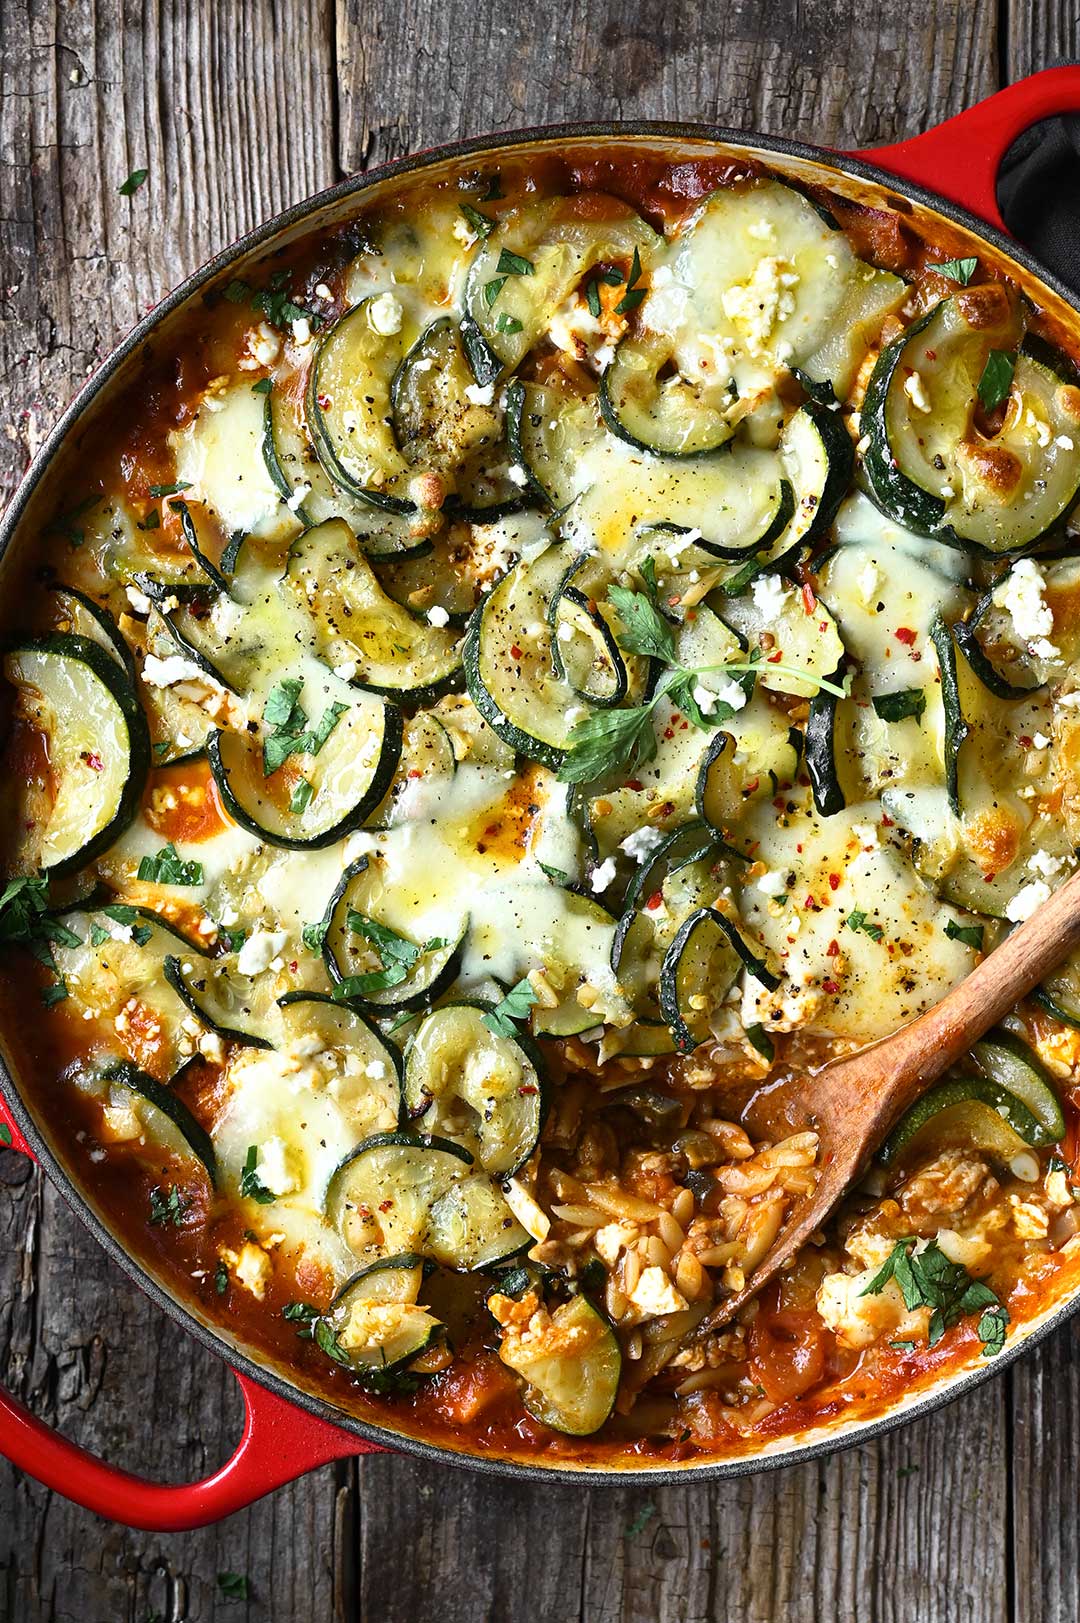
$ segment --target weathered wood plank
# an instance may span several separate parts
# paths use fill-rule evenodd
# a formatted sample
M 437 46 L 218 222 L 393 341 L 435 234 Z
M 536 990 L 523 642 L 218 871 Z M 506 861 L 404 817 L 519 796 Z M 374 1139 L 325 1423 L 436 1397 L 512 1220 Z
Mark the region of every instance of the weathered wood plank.
M 44 431 L 86 372 L 148 305 L 222 243 L 287 203 L 336 179 L 333 140 L 333 19 L 319 0 L 248 3 L 242 19 L 207 0 L 152 6 L 7 0 L 0 12 L 0 378 L 5 433 L 0 437 L 0 500 L 6 498 Z M 146 1299 L 120 1275 L 54 1194 L 9 1151 L 0 1153 L 0 1377 L 52 1424 L 119 1464 L 173 1481 L 200 1475 L 224 1458 L 239 1429 L 239 1398 L 220 1362 L 172 1330 Z M 326 1470 L 218 1529 L 171 1540 L 111 1529 L 3 1468 L 0 1474 L 0 1617 L 9 1622 L 172 1619 L 330 1617 L 334 1606 L 335 1471 Z M 224 1603 L 215 1592 L 218 1571 L 249 1573 L 256 1600 L 250 1609 Z M 151 178 L 129 201 L 116 188 L 133 169 L 146 167 Z
M 913 0 L 869 14 L 850 0 L 779 0 L 768 6 L 744 0 L 725 6 L 702 7 L 693 0 L 568 0 L 550 0 L 512 9 L 491 0 L 464 6 L 453 0 L 338 0 L 339 71 L 341 84 L 340 163 L 347 172 L 391 158 L 404 151 L 463 135 L 561 119 L 658 117 L 708 120 L 843 146 L 881 142 L 921 129 L 990 92 L 996 85 L 996 12 L 991 0 Z
M 1003 42 L 1005 77 L 1010 81 L 1062 61 L 1080 60 L 1080 10 L 1074 0 L 1038 0 L 1038 4 L 1025 4 L 1023 0 L 1015 0 L 1009 7 Z
M 1075 1445 L 1080 1419 L 1080 1326 L 1073 1320 L 1032 1357 L 1021 1361 L 1010 1374 L 1012 1417 L 1013 1586 L 1016 1623 L 1067 1623 L 1080 1615 L 1080 1547 L 1075 1508 L 1080 1499 L 1080 1480 Z

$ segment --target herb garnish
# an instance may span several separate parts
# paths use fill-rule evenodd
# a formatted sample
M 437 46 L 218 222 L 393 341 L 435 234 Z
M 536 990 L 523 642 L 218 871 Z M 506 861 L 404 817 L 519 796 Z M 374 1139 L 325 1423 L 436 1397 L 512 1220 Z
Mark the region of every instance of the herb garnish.
M 318 1309 L 312 1304 L 301 1301 L 292 1301 L 282 1310 L 283 1316 L 287 1321 L 298 1324 L 297 1335 L 300 1339 L 311 1340 L 313 1335 L 312 1322 L 318 1315 Z
M 864 911 L 854 909 L 843 921 L 845 926 L 855 932 L 863 932 L 876 942 L 882 939 L 884 932 L 882 928 L 872 922 Z
M 590 313 L 596 320 L 601 316 L 602 309 L 599 291 L 599 285 L 617 286 L 621 284 L 622 280 L 621 274 L 615 269 L 601 270 L 588 282 L 586 289 L 586 302 Z
M 290 798 L 290 811 L 296 814 L 302 814 L 310 802 L 313 792 L 313 786 L 307 779 L 301 778 L 294 784 Z
M 336 1362 L 346 1366 L 350 1365 L 350 1360 L 327 1321 L 323 1318 L 318 1318 L 314 1324 L 314 1339 L 321 1351 Z
M 557 867 L 538 860 L 538 865 L 544 874 L 556 884 L 566 888 L 570 883 L 570 876 L 563 870 Z
M 977 258 L 973 257 L 951 259 L 929 267 L 958 285 L 967 286 L 970 282 L 977 268 Z
M 654 1504 L 650 1502 L 645 1504 L 625 1529 L 624 1537 L 628 1539 L 634 1538 L 642 1532 L 657 1511 Z
M 532 261 L 503 247 L 496 268 L 497 274 L 506 277 L 511 275 L 518 276 L 531 276 L 535 274 L 535 266 Z
M 302 930 L 302 943 L 308 951 L 317 954 L 321 952 L 329 924 L 329 920 L 325 918 L 305 925 Z
M 191 488 L 190 482 L 178 480 L 168 484 L 154 484 L 150 486 L 148 492 L 151 497 L 157 499 L 175 496 Z
M 920 721 L 925 711 L 927 702 L 925 690 L 918 688 L 897 691 L 873 697 L 872 702 L 875 712 L 880 719 L 891 723 L 910 717 Z
M 150 1223 L 154 1226 L 160 1226 L 170 1222 L 177 1227 L 182 1227 L 184 1218 L 192 1203 L 183 1199 L 174 1184 L 167 1194 L 159 1187 L 152 1188 L 149 1195 Z
M 73 550 L 82 546 L 85 540 L 85 529 L 75 522 L 97 502 L 98 498 L 92 495 L 65 513 L 57 515 L 49 525 L 49 530 L 64 535 Z
M 406 980 L 422 955 L 445 947 L 449 944 L 444 938 L 431 938 L 420 946 L 385 925 L 350 908 L 347 914 L 347 929 L 367 940 L 375 950 L 382 966 L 379 970 L 346 978 L 334 988 L 333 996 L 340 1001 L 354 997 L 364 998 L 376 992 L 386 990 Z
M 322 317 L 315 312 L 296 304 L 284 291 L 289 279 L 288 271 L 278 271 L 271 276 L 265 289 L 256 289 L 241 279 L 233 279 L 224 290 L 224 296 L 229 302 L 237 304 L 250 303 L 251 307 L 263 315 L 271 325 L 282 327 L 295 321 L 306 320 L 314 327 L 322 325 Z
M 495 327 L 498 332 L 510 335 L 518 333 L 522 330 L 522 323 L 516 318 L 510 315 L 505 311 L 501 311 L 496 319 Z
M 1014 353 L 991 349 L 977 387 L 979 399 L 986 411 L 992 412 L 1008 398 L 1011 390 L 1017 357 Z
M 468 203 L 461 203 L 458 208 L 472 231 L 481 239 L 486 239 L 496 227 L 497 221 L 484 214 Z
M 642 273 L 639 251 L 635 247 L 633 255 L 631 270 L 626 283 L 626 290 L 622 298 L 615 306 L 615 314 L 628 314 L 638 307 L 645 297 L 647 288 L 637 286 Z
M 143 520 L 137 522 L 137 528 L 141 531 L 147 532 L 156 530 L 160 528 L 160 515 L 157 508 L 153 508 L 148 511 Z
M 228 1272 L 224 1262 L 219 1261 L 216 1267 L 214 1277 L 214 1287 L 216 1294 L 220 1296 L 227 1293 L 229 1281 Z
M 252 1199 L 262 1205 L 272 1204 L 277 1198 L 260 1180 L 257 1173 L 259 1154 L 258 1145 L 252 1145 L 248 1148 L 240 1180 L 240 1195 Z
M 180 858 L 174 845 L 171 841 L 154 856 L 146 855 L 141 859 L 137 873 L 138 880 L 142 882 L 180 887 L 192 887 L 202 885 L 204 876 L 202 863 L 194 860 L 186 861 Z
M 892 1278 L 896 1280 L 908 1310 L 928 1305 L 932 1310 L 928 1328 L 928 1346 L 934 1346 L 949 1328 L 967 1314 L 979 1312 L 978 1333 L 983 1343 L 983 1356 L 994 1356 L 1003 1349 L 1009 1313 L 990 1287 L 972 1277 L 962 1265 L 951 1261 L 934 1240 L 918 1251 L 918 1238 L 910 1236 L 898 1240 L 884 1265 L 860 1294 L 878 1295 Z
M 125 196 L 132 196 L 147 180 L 149 173 L 147 168 L 133 170 L 118 188 L 118 194 Z
M 531 1009 L 538 1001 L 535 991 L 527 978 L 522 978 L 495 1007 L 483 1015 L 482 1023 L 497 1036 L 514 1038 L 517 1034 L 514 1023 L 528 1020 Z
M 54 980 L 42 989 L 41 1000 L 48 1007 L 68 997 L 68 989 L 56 963 L 53 945 L 75 947 L 81 945 L 81 938 L 47 911 L 48 903 L 48 880 L 43 876 L 22 876 L 10 880 L 0 897 L 0 943 L 18 943 L 26 946 L 35 958 L 54 975 Z
M 251 387 L 251 393 L 265 396 L 271 393 L 273 385 L 273 379 L 269 376 L 265 376 L 254 383 Z
M 979 952 L 983 950 L 984 931 L 982 925 L 960 925 L 950 919 L 945 923 L 944 932 L 949 939 L 959 941 Z
M 334 702 L 327 706 L 320 721 L 314 729 L 309 729 L 307 715 L 298 702 L 303 683 L 301 678 L 284 678 L 275 684 L 268 695 L 263 712 L 263 720 L 269 730 L 263 742 L 263 776 L 270 776 L 294 753 L 319 754 L 341 716 L 347 712 L 349 706 Z M 292 807 L 300 811 L 304 807 Z

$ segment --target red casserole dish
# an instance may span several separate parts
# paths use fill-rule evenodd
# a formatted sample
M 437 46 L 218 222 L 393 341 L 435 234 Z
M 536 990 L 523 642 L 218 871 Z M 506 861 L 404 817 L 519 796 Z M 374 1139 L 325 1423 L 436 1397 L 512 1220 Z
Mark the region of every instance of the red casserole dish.
M 7 547 L 60 445 L 123 362 L 168 315 L 190 301 L 210 279 L 318 216 L 341 219 L 353 199 L 393 184 L 394 178 L 466 156 L 535 148 L 545 143 L 644 143 L 714 155 L 717 150 L 762 156 L 777 172 L 817 179 L 862 200 L 882 199 L 927 210 L 987 245 L 999 263 L 1011 263 L 1050 291 L 1065 318 L 1078 306 L 1010 241 L 997 207 L 995 185 L 1000 160 L 1019 133 L 1043 118 L 1080 110 L 1080 67 L 1063 67 L 1028 78 L 920 137 L 865 153 L 846 154 L 705 126 L 660 124 L 572 125 L 481 138 L 394 163 L 299 205 L 223 252 L 173 293 L 134 329 L 73 401 L 39 452 L 0 525 L 0 553 Z M 0 1101 L 0 1139 L 38 1161 L 111 1254 L 181 1326 L 229 1359 L 244 1394 L 246 1413 L 243 1435 L 232 1457 L 216 1474 L 200 1482 L 171 1487 L 116 1470 L 52 1432 L 13 1399 L 0 1393 L 0 1451 L 20 1469 L 101 1516 L 134 1526 L 160 1530 L 184 1530 L 229 1514 L 295 1477 L 329 1460 L 395 1446 L 428 1458 L 523 1476 L 551 1476 L 554 1468 L 459 1453 L 340 1414 L 330 1404 L 271 1371 L 196 1318 L 121 1248 L 60 1164 L 6 1071 Z M 963 1393 L 1061 1323 L 1080 1303 L 1075 1292 L 1044 1312 L 995 1365 L 953 1373 L 871 1420 L 815 1428 L 760 1456 L 648 1471 L 662 1480 L 682 1480 L 688 1470 L 713 1477 L 742 1474 L 861 1441 Z M 557 1475 L 581 1481 L 625 1481 L 626 1468 L 559 1469 Z

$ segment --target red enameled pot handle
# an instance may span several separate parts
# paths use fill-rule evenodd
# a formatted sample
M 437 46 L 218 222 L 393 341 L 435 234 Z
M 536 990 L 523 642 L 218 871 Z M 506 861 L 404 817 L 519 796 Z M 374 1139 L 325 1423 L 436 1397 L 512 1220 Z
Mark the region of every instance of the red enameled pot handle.
M 894 174 L 899 179 L 911 181 L 959 205 L 1001 231 L 1008 231 L 997 204 L 996 185 L 1000 163 L 1015 139 L 1035 123 L 1060 114 L 1080 112 L 1080 64 L 1047 69 L 1017 81 L 969 109 L 918 136 L 891 145 L 850 154 Z
M 198 1482 L 178 1485 L 160 1484 L 111 1467 L 50 1429 L 21 1404 L 0 1389 L 0 1453 L 22 1471 L 55 1492 L 112 1521 L 152 1531 L 175 1532 L 206 1525 L 247 1506 L 274 1489 L 327 1462 L 352 1455 L 384 1451 L 308 1413 L 237 1372 L 245 1406 L 244 1430 L 234 1454 L 216 1473 Z M 0 1141 L 11 1135 L 11 1147 L 33 1157 L 0 1095 Z

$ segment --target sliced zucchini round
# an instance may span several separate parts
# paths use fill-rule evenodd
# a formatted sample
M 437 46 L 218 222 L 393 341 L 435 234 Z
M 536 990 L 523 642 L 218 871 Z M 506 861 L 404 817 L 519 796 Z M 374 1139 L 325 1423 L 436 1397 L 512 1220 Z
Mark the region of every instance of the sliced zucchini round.
M 344 521 L 332 519 L 302 534 L 291 546 L 285 575 L 302 609 L 310 615 L 316 627 L 318 652 L 335 670 L 352 667 L 350 680 L 364 687 L 414 703 L 429 703 L 457 679 L 461 666 L 458 634 L 412 613 L 389 598 Z
M 205 1169 L 212 1187 L 216 1187 L 217 1175 L 216 1153 L 210 1137 L 175 1090 L 184 1069 L 174 1075 L 169 1085 L 164 1085 L 128 1061 L 122 1061 L 107 1067 L 102 1074 L 104 1080 L 121 1085 L 148 1102 L 167 1118 Z
M 750 747 L 740 746 L 733 734 L 722 729 L 714 734 L 700 763 L 695 792 L 695 803 L 699 817 L 722 844 L 737 831 L 746 810 L 758 801 L 794 784 L 798 773 L 802 739 L 797 729 L 771 726 L 755 731 Z M 737 849 L 725 844 L 726 853 L 746 857 Z M 770 721 L 777 714 L 769 711 Z
M 55 878 L 85 866 L 117 839 L 136 816 L 150 761 L 150 741 L 146 720 L 122 665 L 96 642 L 80 635 L 58 633 L 14 644 L 6 653 L 5 675 L 20 691 L 20 707 L 46 738 L 55 793 L 49 816 L 41 835 L 38 864 Z
M 458 921 L 449 934 L 429 943 L 411 941 L 403 929 L 397 929 L 406 905 L 386 876 L 386 861 L 378 851 L 363 857 L 345 871 L 329 902 L 322 954 L 331 979 L 338 985 L 338 994 L 380 1010 L 419 1008 L 441 995 L 456 978 L 468 929 L 468 918 Z M 389 947 L 380 952 L 380 932 L 393 939 Z M 406 971 L 396 977 L 395 965 Z
M 618 266 L 628 272 L 635 254 L 646 269 L 663 245 L 663 240 L 630 206 L 606 194 L 584 192 L 573 196 L 527 200 L 508 212 L 497 228 L 477 245 L 465 285 L 463 335 L 474 374 L 483 386 L 516 367 L 543 334 L 561 304 L 595 265 Z
M 248 1047 L 272 1049 L 275 1045 L 264 1033 L 268 1013 L 264 979 L 217 972 L 206 962 L 185 972 L 178 956 L 166 955 L 162 966 L 164 977 L 193 1015 L 208 1029 L 224 1040 Z
M 627 696 L 628 680 L 626 664 L 607 614 L 574 586 L 567 585 L 559 592 L 552 606 L 552 654 L 556 674 L 567 683 L 578 697 L 597 707 L 606 708 L 619 704 Z
M 472 1004 L 445 1004 L 424 1017 L 406 1048 L 402 1101 L 405 1118 L 440 1136 L 460 1137 L 475 1148 L 476 1159 L 485 1170 L 509 1178 L 530 1158 L 538 1142 L 544 1113 L 543 1065 L 537 1050 L 522 1033 L 513 1038 L 496 1034 L 484 1022 L 486 1007 Z
M 630 335 L 619 344 L 613 361 L 601 377 L 599 397 L 602 414 L 610 431 L 642 451 L 678 457 L 697 457 L 720 449 L 732 441 L 736 429 L 731 416 L 733 401 L 728 380 L 721 381 L 714 373 L 701 382 L 683 377 L 673 363 L 674 335 L 647 330 Z
M 1021 550 L 1034 544 L 1068 514 L 1080 494 L 1080 389 L 1017 347 L 1021 328 L 1003 287 L 991 284 L 966 289 L 941 303 L 897 341 L 882 351 L 871 377 L 861 415 L 862 432 L 870 439 L 864 466 L 874 498 L 890 516 L 916 531 L 992 553 Z M 989 427 L 979 410 L 988 364 L 1009 376 L 995 393 L 1006 402 Z
M 349 705 L 315 756 L 297 755 L 269 776 L 264 773 L 263 743 L 236 733 L 217 731 L 207 740 L 210 765 L 227 813 L 240 825 L 257 836 L 285 849 L 317 849 L 332 844 L 357 828 L 380 803 L 390 786 L 402 747 L 402 712 L 376 695 L 353 689 Z M 306 783 L 312 792 L 298 794 L 299 784 Z M 304 762 L 303 773 L 297 773 L 297 761 Z
M 1080 1029 L 1080 953 L 1073 953 L 1060 968 L 1047 978 L 1033 995 L 1034 1001 L 1063 1023 L 1076 1029 Z
M 326 1327 L 335 1358 L 361 1376 L 400 1369 L 444 1335 L 444 1326 L 416 1300 L 422 1280 L 423 1257 L 410 1253 L 385 1258 L 358 1272 L 343 1286 L 318 1322 Z M 316 1329 L 316 1339 L 323 1342 Z
M 405 1132 L 377 1134 L 352 1150 L 331 1175 L 326 1198 L 326 1213 L 356 1255 L 375 1257 L 409 1250 L 460 1272 L 484 1268 L 516 1253 L 531 1242 L 488 1174 L 474 1172 L 472 1155 L 456 1142 Z
M 294 1048 L 298 1041 L 317 1039 L 322 1048 L 357 1057 L 360 1062 L 360 1072 L 366 1080 L 378 1082 L 391 1078 L 400 1083 L 403 1068 L 400 1051 L 358 1010 L 324 993 L 298 991 L 285 994 L 278 1002 L 286 1047 Z
M 928 1150 L 936 1152 L 944 1148 L 961 1147 L 982 1150 L 1005 1165 L 1025 1149 L 1045 1143 L 1044 1129 L 1025 1103 L 1003 1087 L 984 1076 L 954 1079 L 930 1090 L 904 1113 L 885 1139 L 877 1158 L 888 1167 Z
M 612 1413 L 621 1373 L 621 1356 L 618 1341 L 610 1325 L 584 1295 L 578 1294 L 556 1308 L 549 1316 L 544 1310 L 539 1325 L 530 1320 L 527 1328 L 519 1332 L 512 1326 L 504 1331 L 499 1351 L 500 1360 L 526 1380 L 523 1402 L 531 1416 L 555 1430 L 573 1436 L 586 1436 L 598 1431 Z
M 1032 659 L 1026 649 L 1019 648 L 1001 623 L 1004 617 L 993 602 L 999 582 L 979 600 L 968 620 L 958 620 L 952 625 L 953 637 L 975 675 L 993 696 L 1006 700 L 1026 698 L 1043 685 L 1043 675 L 1036 669 L 1032 669 Z M 994 647 L 994 632 L 1000 627 L 1005 633 L 1003 650 L 999 644 L 995 650 L 997 659 L 1008 667 L 1008 676 L 1004 675 L 988 650 L 987 641 Z M 1011 677 L 1021 677 L 1021 681 L 1013 681 Z
M 678 1050 L 687 1053 L 710 1037 L 710 1017 L 717 1013 L 742 969 L 743 960 L 735 944 L 736 928 L 721 914 L 708 906 L 696 910 L 683 921 L 665 952 L 659 975 L 660 1006 Z
M 1042 1136 L 1029 1142 L 1048 1144 L 1060 1141 L 1064 1135 L 1066 1126 L 1062 1105 L 1051 1077 L 1028 1044 L 1006 1029 L 998 1028 L 972 1047 L 972 1056 L 986 1076 L 1024 1104 L 1039 1124 Z
M 849 488 L 854 470 L 854 447 L 839 411 L 810 399 L 785 424 L 780 443 L 780 456 L 795 497 L 795 513 L 787 529 L 773 544 L 772 555 L 775 560 L 801 545 L 815 545 L 830 527 Z
M 447 616 L 447 624 L 457 627 L 464 627 L 475 609 L 480 593 L 479 581 L 469 568 L 470 551 L 458 549 L 453 540 L 439 539 L 429 551 L 389 560 L 377 560 L 376 572 L 380 586 L 389 598 L 413 614 L 426 615 L 430 609 L 442 610 Z
M 51 589 L 57 605 L 57 631 L 82 636 L 98 644 L 121 664 L 130 682 L 134 682 L 136 672 L 132 652 L 109 610 L 81 591 L 71 586 L 58 584 Z
M 394 442 L 391 385 L 409 345 L 404 324 L 393 334 L 380 331 L 376 313 L 377 299 L 371 296 L 345 313 L 322 337 L 310 372 L 306 400 L 307 424 L 317 453 L 331 478 L 352 495 L 393 512 L 407 512 L 413 504 L 400 492 L 410 476 L 409 465 Z
M 468 397 L 470 388 L 477 392 L 456 325 L 449 317 L 441 317 L 424 330 L 402 361 L 391 386 L 394 432 L 399 450 L 412 468 L 435 471 L 444 479 L 453 498 L 453 505 L 478 521 L 507 515 L 523 506 L 523 490 L 509 478 L 507 449 L 501 410 L 496 403 Z

